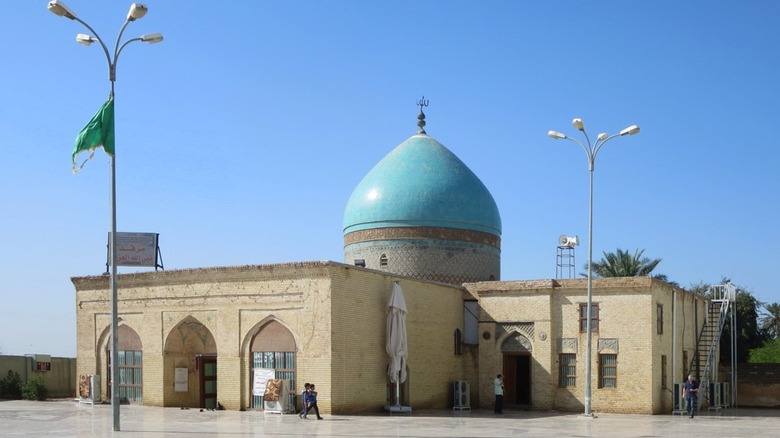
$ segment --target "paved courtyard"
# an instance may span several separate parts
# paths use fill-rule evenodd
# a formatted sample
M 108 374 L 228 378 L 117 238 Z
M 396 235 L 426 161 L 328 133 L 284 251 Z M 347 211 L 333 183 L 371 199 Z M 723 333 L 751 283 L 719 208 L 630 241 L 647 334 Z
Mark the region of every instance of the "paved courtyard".
M 416 411 L 411 414 L 383 414 L 359 416 L 325 416 L 324 420 L 301 420 L 295 415 L 264 414 L 260 412 L 206 411 L 194 409 L 163 408 L 121 405 L 120 432 L 114 432 L 111 405 L 86 405 L 62 400 L 41 402 L 19 401 L 0 401 L 0 437 L 104 437 L 113 435 L 124 437 L 299 437 L 506 437 L 515 436 L 548 437 L 748 437 L 777 436 L 780 429 L 780 410 L 731 409 L 720 412 L 705 412 L 693 419 L 683 416 L 661 415 L 652 416 L 605 414 L 596 414 L 596 418 L 585 418 L 577 414 L 527 411 L 508 412 L 498 417 L 489 410 L 459 411 Z

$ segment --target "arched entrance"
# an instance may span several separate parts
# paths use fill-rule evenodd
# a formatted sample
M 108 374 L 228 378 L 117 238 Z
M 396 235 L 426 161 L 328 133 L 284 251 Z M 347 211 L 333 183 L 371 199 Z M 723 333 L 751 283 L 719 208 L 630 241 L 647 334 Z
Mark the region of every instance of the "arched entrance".
M 164 384 L 174 388 L 174 392 L 165 391 L 165 397 L 164 406 L 197 407 L 211 409 L 217 409 L 217 351 L 215 339 L 210 330 L 193 316 L 187 316 L 169 332 L 165 342 L 164 359 Z
M 120 323 L 117 328 L 118 368 L 119 384 L 118 382 L 119 397 L 121 401 L 133 403 L 142 403 L 142 384 L 143 380 L 142 355 L 143 347 L 138 333 L 125 323 Z M 104 354 L 106 366 L 105 374 L 107 400 L 112 400 L 111 393 L 111 337 L 109 333 L 105 338 L 106 343 Z
M 296 384 L 296 342 L 291 332 L 282 324 L 274 319 L 260 325 L 252 339 L 250 349 L 252 368 L 250 375 L 250 389 L 255 379 L 254 369 L 273 369 L 275 378 L 289 381 L 289 388 L 290 399 L 286 402 L 295 410 L 295 395 L 301 392 L 303 388 Z M 250 408 L 257 409 L 263 409 L 263 395 L 253 394 Z
M 518 333 L 510 334 L 502 343 L 501 348 L 503 360 L 503 366 L 505 393 L 505 402 L 508 404 L 525 405 L 531 405 L 532 377 L 531 373 L 532 345 L 528 338 L 522 334 Z

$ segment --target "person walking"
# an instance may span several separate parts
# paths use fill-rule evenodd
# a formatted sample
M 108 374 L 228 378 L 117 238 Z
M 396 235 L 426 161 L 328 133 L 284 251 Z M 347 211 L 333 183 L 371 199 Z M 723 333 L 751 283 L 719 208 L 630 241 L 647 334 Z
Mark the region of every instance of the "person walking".
M 690 418 L 694 418 L 695 411 L 698 397 L 697 396 L 699 387 L 699 383 L 695 381 L 693 375 L 689 375 L 688 379 L 685 383 L 684 388 L 684 396 L 687 402 Z
M 309 384 L 308 382 L 304 384 L 304 389 L 301 394 L 301 397 L 302 409 L 298 415 L 301 419 L 305 418 L 304 416 L 308 411 L 308 403 L 307 405 L 308 394 L 310 390 L 310 382 Z
M 502 374 L 498 374 L 494 382 L 494 389 L 495 399 L 494 414 L 503 414 L 504 390 L 503 378 Z
M 301 418 L 306 419 L 309 411 L 313 408 L 316 415 L 318 421 L 324 419 L 320 415 L 317 403 L 317 392 L 314 384 L 310 384 L 305 412 Z

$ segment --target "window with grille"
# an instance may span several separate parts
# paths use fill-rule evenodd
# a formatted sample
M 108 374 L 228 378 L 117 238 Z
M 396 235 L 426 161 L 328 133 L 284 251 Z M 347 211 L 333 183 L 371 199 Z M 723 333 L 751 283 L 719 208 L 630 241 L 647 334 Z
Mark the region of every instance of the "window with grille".
M 119 395 L 121 399 L 125 399 L 130 402 L 142 402 L 142 351 L 128 350 L 118 350 Z
M 599 303 L 591 303 L 591 332 L 599 332 Z M 580 332 L 583 333 L 587 332 L 587 303 L 580 303 L 579 306 Z
M 600 354 L 599 357 L 600 361 L 599 374 L 599 388 L 616 388 L 617 364 L 617 355 L 613 354 Z
M 291 396 L 297 393 L 296 387 L 295 370 L 295 362 L 296 352 L 253 352 L 253 368 L 259 368 L 274 369 L 275 379 L 286 379 L 290 381 L 289 391 Z M 263 396 L 253 396 L 253 401 L 252 406 L 260 409 L 263 405 Z
M 663 312 L 663 305 L 661 304 L 657 304 L 657 334 L 663 334 L 663 322 L 664 324 L 663 317 L 664 317 Z
M 560 370 L 560 387 L 564 388 L 576 386 L 576 354 L 559 354 Z
M 386 267 L 388 264 L 388 258 L 385 253 L 380 256 L 380 266 L 382 267 Z

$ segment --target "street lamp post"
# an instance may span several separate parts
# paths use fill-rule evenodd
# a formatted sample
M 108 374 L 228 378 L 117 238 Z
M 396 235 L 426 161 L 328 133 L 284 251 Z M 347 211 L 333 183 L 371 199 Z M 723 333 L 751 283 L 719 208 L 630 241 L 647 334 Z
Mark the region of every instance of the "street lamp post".
M 587 341 L 586 354 L 585 410 L 583 415 L 591 417 L 591 388 L 592 372 L 591 368 L 592 356 L 592 284 L 593 214 L 593 189 L 594 167 L 596 156 L 605 143 L 616 137 L 637 134 L 640 130 L 639 126 L 633 125 L 624 129 L 617 134 L 609 135 L 601 132 L 598 136 L 596 142 L 592 144 L 585 130 L 583 121 L 579 118 L 574 118 L 572 123 L 575 128 L 584 134 L 586 144 L 559 132 L 550 130 L 547 135 L 554 139 L 565 139 L 570 140 L 580 145 L 587 155 L 589 166 L 589 213 L 588 236 L 588 256 L 587 289 L 586 334 Z
M 111 310 L 111 356 L 110 360 L 111 398 L 114 431 L 120 431 L 119 405 L 120 407 L 118 361 L 118 323 L 117 264 L 116 241 L 117 232 L 116 221 L 116 163 L 115 154 L 111 154 L 110 167 L 110 239 L 109 248 L 110 268 Z M 109 72 L 110 90 L 109 99 L 114 98 L 117 60 L 124 47 L 130 43 L 138 41 L 154 44 L 163 40 L 163 36 L 159 33 L 148 34 L 133 38 L 121 43 L 122 34 L 129 23 L 145 16 L 148 10 L 144 4 L 138 3 L 132 3 L 125 21 L 120 30 L 116 40 L 112 57 L 107 47 L 91 26 L 77 17 L 75 13 L 60 0 L 53 0 L 48 3 L 48 10 L 57 15 L 79 22 L 89 30 L 94 36 L 83 34 L 77 34 L 76 41 L 81 44 L 87 46 L 96 41 L 100 44 L 104 52 L 108 64 Z

